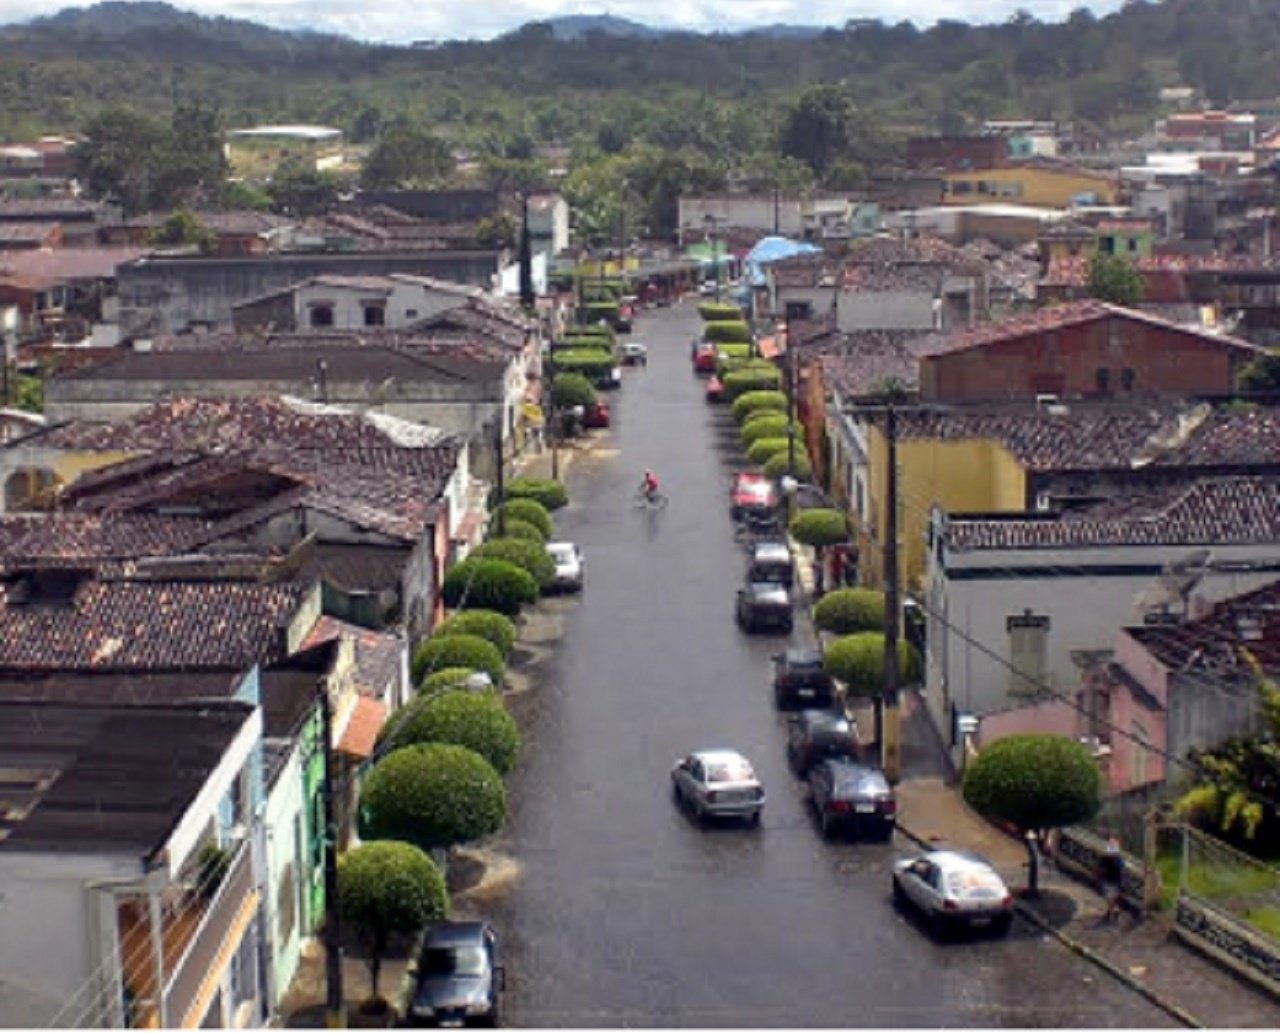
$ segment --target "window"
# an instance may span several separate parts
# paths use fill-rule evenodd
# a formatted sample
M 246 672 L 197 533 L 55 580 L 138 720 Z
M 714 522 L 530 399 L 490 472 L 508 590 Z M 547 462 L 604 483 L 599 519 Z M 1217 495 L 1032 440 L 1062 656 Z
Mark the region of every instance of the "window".
M 1046 674 L 1045 668 L 1047 639 L 1050 622 L 1047 616 L 1032 614 L 1029 610 L 1020 615 L 1007 617 L 1007 626 L 1010 642 L 1009 694 L 1018 695 L 1034 694 L 1042 691 Z
M 332 305 L 326 304 L 317 304 L 311 306 L 309 316 L 310 327 L 332 327 L 334 324 L 334 311 Z
M 1110 370 L 1103 368 L 1098 368 L 1095 375 L 1097 390 L 1101 393 L 1108 393 L 1110 389 Z
M 363 305 L 363 325 L 367 327 L 379 327 L 385 325 L 385 305 L 380 303 L 367 303 Z
M 1136 379 L 1136 372 L 1131 368 L 1125 368 L 1121 374 L 1121 385 L 1124 391 L 1132 391 Z
M 405 313 L 406 319 L 415 319 L 418 315 L 418 309 L 406 309 Z
M 788 322 L 813 319 L 812 302 L 806 301 L 800 302 L 788 301 L 785 307 L 785 317 Z

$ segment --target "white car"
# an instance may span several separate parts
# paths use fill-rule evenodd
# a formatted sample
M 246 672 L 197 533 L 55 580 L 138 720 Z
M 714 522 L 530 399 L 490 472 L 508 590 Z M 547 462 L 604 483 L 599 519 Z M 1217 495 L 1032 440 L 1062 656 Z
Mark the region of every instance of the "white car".
M 647 365 L 647 345 L 637 341 L 623 343 L 622 350 L 623 363 L 627 365 Z
M 671 773 L 673 793 L 677 801 L 689 807 L 700 820 L 709 817 L 743 817 L 753 824 L 758 824 L 765 801 L 765 792 L 749 761 L 734 750 L 716 749 L 693 752 L 675 764 Z
M 584 583 L 585 561 L 580 549 L 572 542 L 553 542 L 546 543 L 546 551 L 555 564 L 555 573 L 552 586 L 565 591 L 581 591 Z
M 894 902 L 912 905 L 933 925 L 940 930 L 964 926 L 972 928 L 987 927 L 999 935 L 1007 934 L 1013 919 L 1013 898 L 1000 876 L 985 859 L 969 851 L 939 849 L 895 861 L 892 876 Z

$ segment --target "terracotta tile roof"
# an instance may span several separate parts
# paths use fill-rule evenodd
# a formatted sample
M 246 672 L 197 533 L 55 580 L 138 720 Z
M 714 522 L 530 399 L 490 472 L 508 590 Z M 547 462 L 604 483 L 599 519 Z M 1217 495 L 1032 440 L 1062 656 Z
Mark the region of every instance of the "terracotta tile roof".
M 969 517 L 963 514 L 948 518 L 947 539 L 950 548 L 961 551 L 1153 545 L 1206 545 L 1280 542 L 1280 480 L 1264 478 L 1227 478 L 1198 482 L 1192 486 L 1118 499 L 1082 511 L 1059 514 Z
M 246 236 L 267 234 L 293 224 L 296 220 L 272 213 L 250 210 L 234 211 L 197 211 L 192 213 L 195 219 L 206 228 L 218 234 Z M 172 216 L 172 212 L 150 212 L 124 220 L 120 225 L 127 228 L 150 229 L 163 225 Z
M 307 587 L 297 582 L 273 583 L 226 580 L 156 580 L 114 576 L 102 572 L 60 586 L 75 589 L 57 601 L 22 601 L 25 590 L 22 575 L 12 575 L 0 583 L 0 667 L 12 670 L 135 670 L 241 668 L 282 656 L 285 649 L 283 630 L 303 600 Z
M 0 258 L 0 280 L 38 288 L 78 280 L 113 279 L 118 267 L 146 254 L 146 249 L 126 247 L 106 248 L 64 248 L 7 252 Z
M 1249 663 L 1250 657 L 1260 665 L 1264 674 L 1273 677 L 1280 675 L 1280 581 L 1274 581 L 1255 590 L 1220 601 L 1205 616 L 1173 626 L 1154 625 L 1126 628 L 1126 633 L 1141 644 L 1165 667 L 1178 673 L 1189 673 L 1192 677 L 1235 678 L 1252 681 L 1255 677 Z
M 893 379 L 911 390 L 917 386 L 919 357 L 932 346 L 934 335 L 903 331 L 859 331 L 833 334 L 803 349 L 806 357 L 816 353 L 821 364 L 824 385 L 845 400 L 866 396 L 886 380 Z
M 984 270 L 983 261 L 962 249 L 938 237 L 921 236 L 904 239 L 882 236 L 856 242 L 847 261 L 851 264 L 902 265 L 940 265 L 954 272 L 980 275 Z
M 357 699 L 336 746 L 338 751 L 357 758 L 366 759 L 372 756 L 378 735 L 386 721 L 388 709 L 384 703 L 368 697 L 362 696 Z
M 401 662 L 403 642 L 393 634 L 356 626 L 324 614 L 317 621 L 303 644 L 304 649 L 329 641 L 348 639 L 353 640 L 356 689 L 361 695 L 382 701 L 389 691 L 398 686 L 402 675 Z
M 844 289 L 862 292 L 907 292 L 927 293 L 936 297 L 940 292 L 944 281 L 948 275 L 948 270 L 940 264 L 889 264 L 883 265 L 866 263 L 848 266 L 842 272 L 842 285 Z
M 1044 307 L 997 321 L 978 325 L 938 340 L 934 355 L 948 354 L 1001 342 L 1048 333 L 1102 320 L 1115 319 L 1141 323 L 1161 329 L 1175 330 L 1182 334 L 1195 336 L 1220 347 L 1257 353 L 1262 350 L 1252 343 L 1230 336 L 1203 331 L 1169 322 L 1152 313 L 1110 304 L 1092 298 L 1064 304 Z
M 81 215 L 95 215 L 103 210 L 103 205 L 71 197 L 48 197 L 44 198 L 0 198 L 0 217 L 12 219 L 16 217 L 27 216 L 33 218 L 54 218 Z
M 1275 270 L 1280 267 L 1280 258 L 1249 254 L 1224 255 L 1217 252 L 1203 255 L 1177 254 L 1161 254 L 1141 257 L 1133 261 L 1139 272 L 1150 274 L 1160 273 L 1201 272 L 1231 273 Z M 1087 287 L 1090 257 L 1086 255 L 1057 255 L 1050 262 L 1040 284 L 1050 287 Z
M 54 224 L 47 222 L 0 222 L 0 242 L 13 243 L 42 243 L 48 239 L 55 228 Z
M 208 522 L 193 518 L 148 515 L 61 512 L 49 514 L 12 514 L 0 516 L 0 566 L 38 562 L 56 563 L 72 559 L 128 559 L 140 556 L 171 555 L 189 551 L 200 534 L 210 527 Z

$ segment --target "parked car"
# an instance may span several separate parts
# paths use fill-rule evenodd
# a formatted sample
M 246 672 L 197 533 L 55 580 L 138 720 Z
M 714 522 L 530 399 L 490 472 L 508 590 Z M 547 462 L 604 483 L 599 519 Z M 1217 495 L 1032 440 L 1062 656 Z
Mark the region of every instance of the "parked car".
M 497 1026 L 500 1018 L 500 995 L 504 985 L 504 970 L 498 961 L 497 937 L 490 924 L 479 921 L 444 921 L 433 926 L 426 934 L 418 960 L 413 996 L 406 1018 L 409 1025 L 463 1026 L 467 1024 Z
M 546 550 L 555 564 L 555 572 L 552 583 L 553 588 L 566 591 L 581 591 L 584 585 L 585 561 L 580 549 L 573 542 L 546 542 Z
M 700 295 L 704 297 L 711 297 L 717 295 L 720 291 L 720 284 L 718 280 L 714 279 L 703 280 L 699 290 Z
M 747 575 L 750 581 L 767 581 L 783 585 L 789 589 L 793 586 L 795 573 L 793 559 L 787 542 L 783 540 L 761 540 L 751 544 L 749 552 Z
M 718 353 L 716 346 L 708 343 L 699 343 L 693 353 L 693 365 L 696 373 L 715 373 L 717 369 Z
M 724 749 L 696 751 L 677 762 L 671 773 L 673 792 L 678 802 L 688 807 L 701 820 L 711 817 L 741 817 L 753 824 L 758 824 L 765 801 L 765 792 L 749 761 L 738 752 Z
M 896 802 L 893 791 L 882 772 L 845 757 L 821 759 L 810 770 L 808 777 L 810 798 L 825 838 L 840 832 L 848 832 L 865 839 L 888 840 L 892 835 L 896 820 Z
M 706 384 L 705 391 L 705 397 L 708 402 L 717 403 L 727 401 L 727 396 L 723 383 L 717 376 L 713 375 L 709 379 Z
M 599 429 L 611 427 L 611 412 L 609 407 L 605 402 L 597 401 L 583 407 L 582 426 L 589 429 Z
M 740 471 L 735 477 L 730 491 L 731 517 L 736 520 L 741 519 L 746 512 L 767 512 L 772 514 L 777 505 L 778 499 L 776 487 L 770 479 L 763 474 L 751 471 Z
M 641 342 L 631 341 L 622 345 L 622 360 L 624 365 L 647 365 L 647 346 Z
M 789 635 L 793 627 L 793 616 L 790 596 L 786 587 L 770 582 L 747 582 L 737 593 L 735 610 L 737 623 L 744 631 L 753 632 L 765 629 L 773 629 Z
M 773 682 L 775 701 L 778 707 L 784 709 L 795 706 L 811 708 L 829 707 L 834 705 L 836 700 L 836 684 L 824 668 L 822 652 L 811 647 L 795 647 L 773 656 L 774 670 Z
M 811 769 L 822 760 L 837 758 L 859 760 L 860 748 L 853 724 L 842 712 L 832 709 L 812 709 L 793 715 L 788 722 L 787 759 L 794 773 L 803 778 L 807 778 Z
M 942 849 L 903 858 L 894 864 L 892 875 L 894 903 L 913 906 L 932 925 L 940 931 L 966 926 L 970 928 L 989 928 L 998 935 L 1007 934 L 1013 919 L 1013 899 L 1003 880 L 985 859 L 972 852 Z

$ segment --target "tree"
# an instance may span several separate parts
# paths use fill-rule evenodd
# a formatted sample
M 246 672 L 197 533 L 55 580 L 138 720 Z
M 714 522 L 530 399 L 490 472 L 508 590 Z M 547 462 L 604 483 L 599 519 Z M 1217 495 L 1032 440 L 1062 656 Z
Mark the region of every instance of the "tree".
M 545 536 L 550 537 L 554 527 L 552 519 L 547 508 L 531 497 L 510 498 L 494 510 L 493 521 L 496 525 L 500 512 L 503 519 L 509 518 L 523 520 L 536 526 Z
M 838 635 L 851 635 L 859 632 L 882 630 L 885 625 L 885 599 L 883 593 L 870 588 L 842 588 L 827 593 L 814 605 L 814 621 L 817 629 Z
M 162 223 L 151 231 L 148 237 L 148 242 L 155 245 L 170 246 L 196 245 L 203 254 L 212 253 L 216 245 L 216 236 L 190 212 L 182 210 L 173 213 Z
M 288 158 L 276 167 L 266 187 L 266 193 L 270 197 L 272 206 L 277 213 L 298 217 L 307 217 L 325 214 L 337 205 L 343 186 L 343 180 L 332 172 L 321 171 L 297 158 Z
M 465 747 L 484 757 L 501 776 L 512 772 L 518 757 L 521 743 L 517 725 L 496 695 L 454 689 L 426 696 L 421 694 L 405 706 L 406 716 L 398 723 L 388 743 L 392 749 L 424 742 L 447 743 Z
M 127 108 L 108 108 L 89 121 L 84 128 L 85 139 L 74 151 L 75 174 L 89 197 L 117 200 L 127 214 L 148 210 L 155 193 L 154 182 L 167 136 L 166 126 L 155 119 Z
M 844 683 L 848 692 L 855 697 L 879 699 L 884 690 L 884 658 L 885 640 L 882 632 L 864 631 L 839 638 L 826 649 L 824 656 L 824 668 L 833 677 Z M 900 639 L 897 644 L 899 677 L 902 682 L 913 680 L 919 673 L 919 656 L 910 644 Z
M 487 760 L 465 747 L 442 743 L 420 743 L 394 750 L 376 764 L 365 781 L 361 794 L 362 834 L 366 839 L 394 839 L 409 842 L 425 850 L 445 849 L 492 834 L 500 828 L 506 813 L 506 794 L 501 778 Z
M 442 595 L 446 606 L 456 609 L 479 608 L 496 610 L 510 617 L 518 616 L 522 605 L 535 603 L 540 596 L 537 581 L 526 571 L 515 564 L 501 559 L 468 557 L 452 567 L 446 575 L 442 587 Z
M 496 611 L 475 608 L 455 613 L 434 630 L 433 637 L 437 638 L 453 634 L 467 634 L 476 635 L 485 639 L 495 646 L 504 659 L 508 656 L 515 643 L 517 632 L 515 623 L 507 616 Z
M 473 550 L 471 555 L 480 558 L 506 560 L 527 571 L 536 581 L 540 589 L 546 589 L 555 579 L 555 562 L 547 552 L 544 544 L 534 542 L 521 538 L 509 538 L 504 536 L 489 539 Z
M 1269 393 L 1280 392 L 1280 349 L 1272 348 L 1265 354 L 1254 359 L 1242 368 L 1237 376 L 1237 386 L 1240 391 L 1254 393 Z
M 790 534 L 802 544 L 819 549 L 847 541 L 849 536 L 849 528 L 848 519 L 845 514 L 837 510 L 824 508 L 811 508 L 798 513 L 791 521 L 789 527 Z
M 1092 296 L 1104 301 L 1126 306 L 1136 305 L 1143 296 L 1143 282 L 1142 275 L 1134 264 L 1121 256 L 1096 253 L 1089 261 L 1088 289 Z
M 549 511 L 560 509 L 568 504 L 568 495 L 564 485 L 561 481 L 549 478 L 517 477 L 507 482 L 504 489 L 506 499 L 531 498 Z
M 1083 745 L 1065 736 L 1045 734 L 1011 735 L 986 746 L 965 772 L 962 790 L 965 802 L 986 817 L 1014 826 L 1023 837 L 1029 856 L 1028 895 L 1038 894 L 1039 843 L 1047 830 L 1085 821 L 1096 813 L 1101 803 L 1100 779 L 1097 762 Z
M 475 634 L 454 631 L 443 636 L 434 636 L 421 643 L 414 652 L 412 660 L 412 680 L 417 685 L 424 676 L 440 669 L 452 667 L 465 667 L 485 671 L 490 677 L 494 685 L 502 685 L 505 666 L 499 649 L 487 639 Z
M 454 172 L 455 164 L 451 150 L 445 141 L 417 126 L 402 124 L 387 130 L 365 160 L 361 175 L 361 184 L 365 189 L 372 190 L 436 186 L 447 180 Z
M 368 952 L 371 1000 L 380 1003 L 379 982 L 381 963 L 394 933 L 410 934 L 447 915 L 449 903 L 445 880 L 437 867 L 422 850 L 408 843 L 388 840 L 361 844 L 339 858 L 336 906 L 342 922 L 363 940 Z
M 849 88 L 844 83 L 815 85 L 806 89 L 783 115 L 779 136 L 778 147 L 784 157 L 794 158 L 807 164 L 819 179 L 823 179 L 842 162 L 851 162 L 864 166 L 877 160 L 883 150 L 868 120 L 856 104 Z

